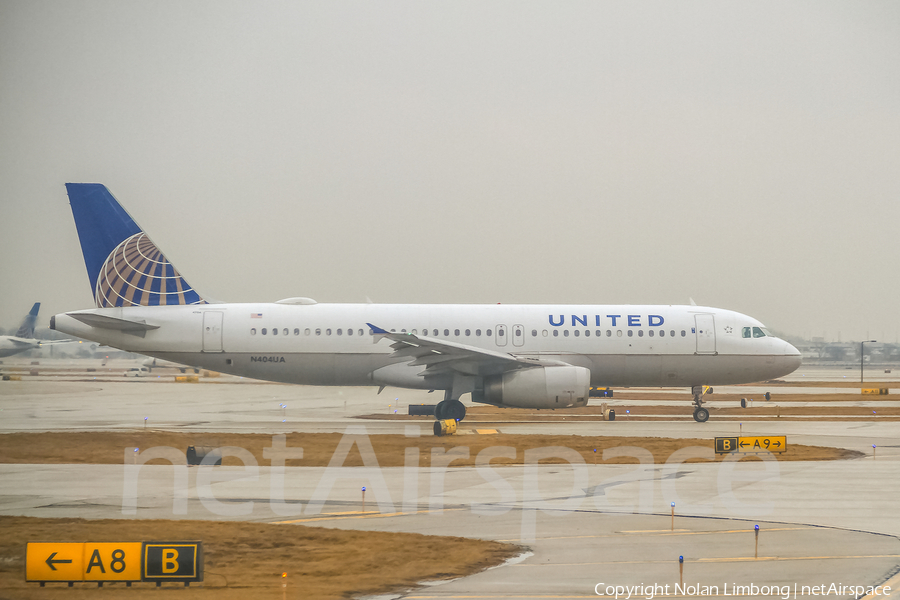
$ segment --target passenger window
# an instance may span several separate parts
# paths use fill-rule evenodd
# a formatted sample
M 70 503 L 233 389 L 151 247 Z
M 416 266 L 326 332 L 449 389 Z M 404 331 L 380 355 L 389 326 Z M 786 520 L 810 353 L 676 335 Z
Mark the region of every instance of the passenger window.
M 574 333 L 575 337 L 579 337 L 580 335 L 580 331 L 578 330 L 574 330 Z
M 630 329 L 629 329 L 627 333 L 628 337 L 633 337 L 634 331 Z
M 648 335 L 649 337 L 653 337 L 654 335 L 654 329 L 653 331 L 652 329 L 648 331 Z
M 515 331 L 515 336 L 520 337 L 522 333 L 522 331 L 518 329 L 516 330 Z
M 622 330 L 617 330 L 616 334 L 618 337 L 622 337 L 622 334 L 623 336 Z
M 666 331 L 662 330 L 661 329 L 659 333 L 660 337 L 664 337 L 665 336 L 665 332 Z
M 607 337 L 611 337 L 612 336 L 612 332 L 611 330 L 607 330 L 606 333 Z
M 590 332 L 589 330 L 585 330 L 584 336 L 588 337 L 590 336 Z
M 476 329 L 475 334 L 476 336 L 480 337 L 482 332 L 481 331 L 480 329 Z
M 315 330 L 315 334 L 318 336 L 322 335 L 321 334 L 321 330 L 322 329 L 318 328 Z
M 361 336 L 365 335 L 364 334 L 363 328 L 362 330 L 361 327 L 358 331 L 358 335 Z
M 497 335 L 500 336 L 506 335 L 505 334 L 505 330 L 501 329 L 500 331 L 499 329 Z
M 766 334 L 765 334 L 761 328 L 757 327 L 753 327 L 753 337 L 756 338 L 765 337 Z
M 460 335 L 460 331 L 459 329 L 455 329 L 454 332 L 454 336 L 458 336 L 457 337 Z
M 336 330 L 336 334 L 340 336 L 344 332 L 340 328 Z
M 449 330 L 447 329 L 444 330 L 444 335 L 445 337 L 449 337 Z
M 289 332 L 288 328 L 284 328 L 282 332 L 285 336 L 289 334 Z
M 352 336 L 353 334 L 353 330 L 349 328 L 348 327 L 347 334 L 348 336 Z
M 532 330 L 532 336 L 535 337 L 537 336 L 537 330 Z
M 564 332 L 564 336 L 567 337 L 569 336 L 569 330 L 565 330 Z
M 261 331 L 262 335 L 266 335 L 267 334 L 267 330 L 268 329 L 264 328 L 263 327 Z
M 300 332 L 299 328 L 295 328 L 294 331 L 294 335 L 296 336 L 300 334 Z
M 546 330 L 542 330 L 542 336 L 544 337 L 548 337 L 548 330 L 544 329 Z
M 433 331 L 433 336 L 436 337 L 439 335 L 439 330 L 435 329 Z
M 272 331 L 272 335 L 278 335 L 278 330 L 277 328 L 273 328 Z
M 471 331 L 470 329 L 466 329 L 465 332 L 465 336 L 468 337 L 471 335 Z
M 490 336 L 492 335 L 492 331 L 491 329 L 487 329 L 485 333 L 486 336 Z
M 553 335 L 554 337 L 558 337 L 559 333 L 559 330 L 553 330 Z
M 307 327 L 304 331 L 304 335 L 309 336 L 311 332 L 312 331 L 308 328 Z
M 600 330 L 596 330 L 595 334 L 598 338 L 599 337 L 602 335 L 602 331 Z
M 327 328 L 326 331 L 326 335 L 329 336 L 332 334 L 332 330 L 329 328 Z
M 407 333 L 407 331 L 404 327 L 404 329 L 401 329 L 401 333 Z
M 686 331 L 684 330 L 681 331 L 681 336 L 684 337 L 686 336 Z
M 257 331 L 256 332 L 256 328 L 252 328 L 251 331 L 251 335 L 256 335 Z

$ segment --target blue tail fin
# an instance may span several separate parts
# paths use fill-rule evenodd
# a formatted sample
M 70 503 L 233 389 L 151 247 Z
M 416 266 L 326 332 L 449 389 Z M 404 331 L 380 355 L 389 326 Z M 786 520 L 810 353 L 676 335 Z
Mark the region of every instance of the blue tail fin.
M 200 304 L 207 303 L 187 282 L 102 184 L 67 183 L 66 187 L 81 244 L 85 262 L 97 307 L 146 306 Z
M 30 339 L 34 337 L 34 331 L 37 318 L 40 307 L 40 303 L 36 302 L 28 314 L 23 321 L 20 327 L 16 332 L 15 337 Z

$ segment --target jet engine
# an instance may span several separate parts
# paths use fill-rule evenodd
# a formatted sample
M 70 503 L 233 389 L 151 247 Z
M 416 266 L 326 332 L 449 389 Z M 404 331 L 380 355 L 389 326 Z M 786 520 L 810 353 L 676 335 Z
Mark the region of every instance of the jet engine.
M 509 372 L 484 378 L 483 388 L 472 393 L 472 400 L 476 402 L 509 407 L 546 409 L 551 408 L 569 408 L 587 405 L 590 383 L 590 372 L 587 368 L 575 366 L 549 366 L 531 368 Z

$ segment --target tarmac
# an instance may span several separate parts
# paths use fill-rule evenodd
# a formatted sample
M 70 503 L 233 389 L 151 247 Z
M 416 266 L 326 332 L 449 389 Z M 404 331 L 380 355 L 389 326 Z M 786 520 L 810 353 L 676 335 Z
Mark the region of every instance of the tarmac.
M 354 468 L 197 467 L 154 465 L 0 465 L 0 514 L 48 517 L 222 519 L 496 539 L 524 546 L 519 561 L 451 582 L 423 586 L 395 598 L 570 598 L 617 597 L 644 597 L 742 596 L 747 598 L 858 597 L 886 582 L 893 590 L 877 597 L 900 596 L 900 423 L 874 420 L 795 422 L 590 421 L 564 422 L 512 422 L 499 425 L 502 433 L 690 437 L 749 435 L 787 435 L 789 442 L 840 447 L 864 452 L 860 459 L 825 462 L 748 461 L 719 463 L 686 463 L 674 454 L 665 464 L 570 464 L 464 468 L 380 468 L 375 464 Z M 430 435 L 430 426 L 398 421 L 355 418 L 362 414 L 404 412 L 409 403 L 435 403 L 435 394 L 389 389 L 377 396 L 375 388 L 314 388 L 218 377 L 195 384 L 172 383 L 173 377 L 125 380 L 119 376 L 70 374 L 0 382 L 0 431 L 108 431 L 147 428 L 192 432 L 284 433 L 290 431 Z

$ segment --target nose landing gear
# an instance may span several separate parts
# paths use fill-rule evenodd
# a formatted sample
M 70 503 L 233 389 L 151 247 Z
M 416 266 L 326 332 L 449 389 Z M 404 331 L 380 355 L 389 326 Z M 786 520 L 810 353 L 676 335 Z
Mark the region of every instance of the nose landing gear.
M 693 416 L 694 420 L 700 423 L 706 422 L 709 418 L 709 411 L 702 406 L 703 402 L 702 396 L 706 393 L 712 393 L 712 388 L 704 386 L 694 386 L 692 389 L 694 399 L 693 402 L 694 406 Z

